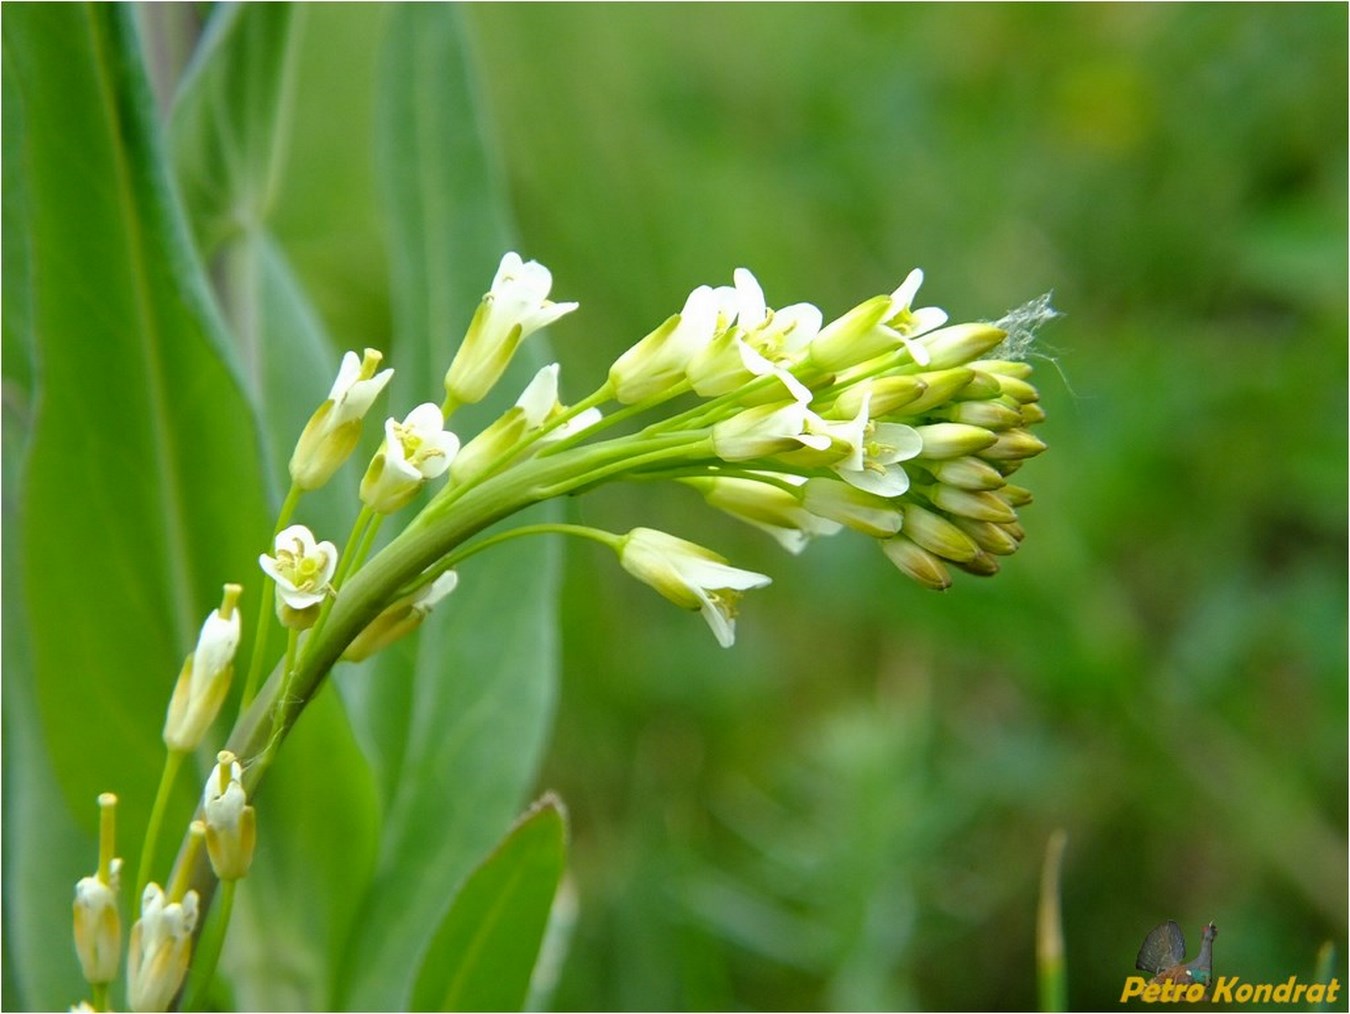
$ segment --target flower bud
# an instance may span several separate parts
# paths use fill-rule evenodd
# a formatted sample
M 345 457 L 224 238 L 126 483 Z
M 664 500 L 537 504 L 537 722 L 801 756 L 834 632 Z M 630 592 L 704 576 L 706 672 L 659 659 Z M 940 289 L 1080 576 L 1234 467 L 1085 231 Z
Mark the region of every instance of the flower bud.
M 248 805 L 242 783 L 242 768 L 231 751 L 221 751 L 218 755 L 218 763 L 207 779 L 203 800 L 203 810 L 205 817 L 205 841 L 213 869 L 220 881 L 231 881 L 243 878 L 251 865 L 256 841 L 256 820 L 254 808 Z
M 1021 425 L 1026 426 L 1034 425 L 1044 421 L 1047 417 L 1047 412 L 1037 403 L 1033 402 L 1029 402 L 1021 405 L 1020 409 L 1021 421 Z
M 897 536 L 880 542 L 882 550 L 895 566 L 908 577 L 927 588 L 942 591 L 951 586 L 951 577 L 942 560 L 902 535 Z
M 683 309 L 622 354 L 611 367 L 608 376 L 616 400 L 623 404 L 633 404 L 669 389 L 683 380 L 692 358 L 712 340 L 718 324 L 718 297 L 709 286 L 703 285 L 693 290 L 687 299 Z
M 983 551 L 997 555 L 1012 555 L 1020 544 L 1000 525 L 985 521 L 974 520 L 968 517 L 954 516 L 949 520 L 974 540 Z
M 1007 336 L 1006 331 L 987 323 L 966 323 L 944 328 L 926 334 L 919 340 L 930 353 L 930 369 L 939 370 L 965 364 L 975 359 L 999 345 Z
M 915 427 L 922 440 L 923 447 L 921 457 L 938 460 L 966 456 L 990 446 L 996 441 L 997 436 L 984 428 L 957 423 L 937 423 Z
M 978 360 L 968 364 L 971 368 L 985 373 L 1024 380 L 1032 375 L 1033 369 L 1029 363 L 1019 360 L 1008 360 L 994 359 L 992 360 Z
M 76 884 L 73 914 L 75 944 L 84 977 L 91 985 L 104 985 L 114 980 L 120 958 L 121 924 L 118 905 L 121 859 L 112 857 L 115 846 L 115 811 L 117 797 L 109 792 L 99 795 L 100 817 L 100 844 L 99 867 L 94 875 L 80 879 Z
M 1025 430 L 1021 429 L 1011 429 L 999 434 L 994 442 L 979 451 L 979 456 L 987 460 L 1001 462 L 1025 459 L 1037 455 L 1046 449 L 1046 444 Z
M 1033 501 L 1032 493 L 1026 488 L 1007 483 L 998 492 L 1009 505 L 1015 508 L 1027 505 Z
M 229 688 L 233 672 L 233 658 L 240 639 L 240 615 L 236 605 L 243 589 L 238 584 L 226 584 L 224 588 L 221 607 L 210 614 L 202 626 L 196 648 L 185 660 L 171 698 L 163 731 L 163 738 L 170 750 L 185 751 L 195 749 L 216 716 Z
M 793 450 L 804 446 L 827 450 L 832 443 L 828 436 L 807 434 L 806 427 L 810 412 L 804 404 L 794 401 L 784 404 L 759 405 L 744 410 L 712 427 L 711 437 L 716 455 L 727 462 L 745 461 Z
M 947 485 L 970 490 L 1000 490 L 1005 484 L 1004 478 L 994 467 L 974 456 L 964 456 L 940 461 L 920 461 L 919 463 L 941 482 Z
M 1000 565 L 996 557 L 982 551 L 969 559 L 960 561 L 952 561 L 959 569 L 976 576 L 987 577 L 993 576 L 999 572 Z
M 823 478 L 810 478 L 803 487 L 803 506 L 812 513 L 874 538 L 884 539 L 896 534 L 901 529 L 902 517 L 900 509 L 891 501 L 883 497 L 857 488 L 849 483 Z
M 531 334 L 577 308 L 577 302 L 555 303 L 547 298 L 552 282 L 550 270 L 535 261 L 525 262 L 514 251 L 503 256 L 489 292 L 484 296 L 445 377 L 445 388 L 452 404 L 473 404 L 481 400 L 496 383 L 511 361 L 520 342 Z
M 946 403 L 954 398 L 968 385 L 974 374 L 971 370 L 959 367 L 938 371 L 926 372 L 914 375 L 925 383 L 925 389 L 922 395 L 904 408 L 902 414 L 911 416 L 921 414 Z
M 441 574 L 433 581 L 398 600 L 381 612 L 348 646 L 341 656 L 343 660 L 353 662 L 362 661 L 417 629 L 436 604 L 457 587 L 458 577 L 456 571 L 448 570 Z
M 786 550 L 795 555 L 802 551 L 812 537 L 831 535 L 839 531 L 841 526 L 808 510 L 802 503 L 799 495 L 766 481 L 735 477 L 693 477 L 681 481 L 699 490 L 708 504 L 771 535 Z
M 994 493 L 986 491 L 972 491 L 942 484 L 925 488 L 921 491 L 935 506 L 948 513 L 988 522 L 1004 523 L 1016 520 L 1016 514 L 1008 504 Z
M 979 426 L 992 431 L 1006 430 L 1021 425 L 1022 415 L 1020 410 L 993 400 L 959 401 L 944 407 L 937 413 L 939 417 L 953 422 Z
M 981 550 L 971 538 L 951 523 L 937 514 L 909 502 L 903 505 L 904 516 L 902 530 L 905 536 L 923 548 L 949 561 L 958 562 L 973 559 Z
M 1019 403 L 1033 403 L 1039 401 L 1040 396 L 1038 391 L 1033 385 L 1022 379 L 1007 375 L 995 374 L 996 378 L 1004 395 L 1012 398 Z
M 390 380 L 394 371 L 390 368 L 376 374 L 383 355 L 378 350 L 367 348 L 362 359 L 358 360 L 354 351 L 345 353 L 335 382 L 326 401 L 322 403 L 309 420 L 298 441 L 289 464 L 292 480 L 299 489 L 313 490 L 323 486 L 350 455 L 359 439 L 363 419 L 374 400 Z
M 875 418 L 884 417 L 907 408 L 925 392 L 927 385 L 920 377 L 912 375 L 896 375 L 879 377 L 862 380 L 840 393 L 826 415 L 830 418 L 844 419 L 854 417 L 866 399 L 870 415 Z
M 131 932 L 128 956 L 128 1001 L 132 1011 L 145 1012 L 167 1011 L 185 977 L 191 956 L 192 936 L 198 914 L 198 895 L 189 889 L 180 901 L 167 902 L 164 893 L 157 884 L 151 883 L 144 890 L 140 915 Z
M 896 345 L 895 339 L 879 326 L 891 308 L 891 298 L 881 294 L 862 303 L 823 327 L 808 346 L 809 361 L 822 371 L 832 372 L 848 368 L 888 351 Z
M 996 377 L 992 374 L 977 370 L 971 369 L 971 378 L 967 385 L 952 395 L 953 400 L 982 400 L 1000 397 L 1002 393 L 1002 389 Z

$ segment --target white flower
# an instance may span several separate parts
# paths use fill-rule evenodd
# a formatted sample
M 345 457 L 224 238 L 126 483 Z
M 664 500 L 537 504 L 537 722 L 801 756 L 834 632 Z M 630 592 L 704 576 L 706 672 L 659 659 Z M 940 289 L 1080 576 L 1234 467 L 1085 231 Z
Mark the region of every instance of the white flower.
M 620 566 L 682 608 L 699 609 L 721 646 L 728 647 L 734 642 L 736 606 L 743 590 L 765 586 L 772 582 L 769 576 L 732 567 L 720 556 L 700 546 L 656 530 L 637 527 L 619 541 Z
M 912 427 L 901 424 L 869 421 L 856 455 L 832 466 L 839 476 L 856 488 L 887 498 L 902 495 L 909 487 L 908 475 L 899 463 L 917 457 L 923 448 L 922 438 Z
M 809 404 L 812 394 L 791 371 L 819 330 L 822 318 L 819 310 L 811 304 L 801 303 L 776 311 L 767 308 L 761 286 L 749 270 L 739 267 L 734 273 L 735 287 L 730 292 L 736 328 L 723 331 L 692 358 L 687 369 L 687 375 L 695 391 L 706 397 L 728 393 L 758 377 L 775 375 L 795 400 Z
M 198 895 L 190 889 L 180 902 L 166 903 L 164 893 L 157 884 L 150 883 L 143 893 L 141 917 L 132 928 L 128 956 L 128 1001 L 133 1011 L 164 1011 L 168 1009 L 186 974 L 191 953 L 192 937 L 198 914 Z
M 214 871 L 220 880 L 237 880 L 246 875 L 252 860 L 256 839 L 256 820 L 254 809 L 248 805 L 242 782 L 242 769 L 234 754 L 228 751 L 218 753 L 218 762 L 207 779 L 203 799 L 206 845 Z
M 362 501 L 376 513 L 391 513 L 409 502 L 428 479 L 438 477 L 448 469 L 459 448 L 458 437 L 443 429 L 443 419 L 440 409 L 432 403 L 425 403 L 412 410 L 402 423 L 392 418 L 385 422 L 386 439 L 372 461 L 361 483 L 360 494 Z
M 279 609 L 284 606 L 299 612 L 320 604 L 324 599 L 338 562 L 337 550 L 333 543 L 327 541 L 318 543 L 309 529 L 302 525 L 293 525 L 280 532 L 275 539 L 275 558 L 264 554 L 259 557 L 260 566 L 268 576 L 276 582 Z
M 498 380 L 524 338 L 577 308 L 576 302 L 555 303 L 547 299 L 553 279 L 548 269 L 535 261 L 525 262 L 513 251 L 502 258 L 490 291 L 484 297 L 445 377 L 445 387 L 450 398 L 461 405 L 479 402 Z
M 830 437 L 807 432 L 808 419 L 814 417 L 804 403 L 794 401 L 786 404 L 759 405 L 744 410 L 712 427 L 712 440 L 715 453 L 724 461 L 732 462 L 764 457 L 804 447 L 822 450 L 830 447 Z
M 804 484 L 802 504 L 806 510 L 874 538 L 886 538 L 895 534 L 901 529 L 903 519 L 901 511 L 885 499 L 834 479 L 811 478 Z
M 311 490 L 321 487 L 345 461 L 358 442 L 362 421 L 374 400 L 388 383 L 394 372 L 391 368 L 375 373 L 383 357 L 378 350 L 367 348 L 361 360 L 351 350 L 344 354 L 337 377 L 326 400 L 314 413 L 300 436 L 290 462 L 291 479 L 302 489 Z
M 691 292 L 682 311 L 668 320 L 621 355 L 610 368 L 609 378 L 616 400 L 624 404 L 633 404 L 668 389 L 684 378 L 687 367 L 694 355 L 711 341 L 719 325 L 719 295 L 707 285 L 701 285 Z
M 195 650 L 185 661 L 171 699 L 163 732 L 164 740 L 171 750 L 185 751 L 195 748 L 216 716 L 230 685 L 233 672 L 233 660 L 240 638 L 240 614 L 236 604 L 243 589 L 239 585 L 226 584 L 221 607 L 210 614 L 202 626 Z

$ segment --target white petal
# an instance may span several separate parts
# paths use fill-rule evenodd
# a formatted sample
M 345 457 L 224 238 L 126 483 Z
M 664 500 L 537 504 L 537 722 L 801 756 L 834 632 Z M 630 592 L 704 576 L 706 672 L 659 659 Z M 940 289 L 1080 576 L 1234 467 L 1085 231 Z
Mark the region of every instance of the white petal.
M 891 295 L 892 303 L 891 314 L 910 308 L 915 297 L 924 279 L 923 270 L 916 268 L 909 273 L 901 284 Z
M 909 487 L 909 477 L 900 465 L 891 465 L 880 471 L 870 468 L 858 470 L 836 468 L 835 471 L 848 483 L 856 488 L 887 498 L 898 496 L 906 492 Z
M 874 427 L 871 443 L 887 449 L 885 453 L 877 455 L 875 460 L 879 463 L 885 465 L 908 460 L 918 456 L 922 452 L 923 440 L 919 433 L 911 426 L 895 423 L 877 423 Z
M 336 379 L 330 390 L 329 400 L 337 401 L 347 392 L 356 381 L 359 376 L 361 368 L 361 360 L 353 350 L 345 352 L 341 361 Z
M 537 428 L 557 403 L 559 364 L 553 363 L 540 369 L 518 398 L 516 405 L 524 410 L 527 429 Z
M 736 268 L 733 274 L 738 305 L 737 322 L 742 329 L 748 331 L 753 330 L 763 323 L 767 315 L 767 308 L 763 291 L 755 277 L 747 268 Z

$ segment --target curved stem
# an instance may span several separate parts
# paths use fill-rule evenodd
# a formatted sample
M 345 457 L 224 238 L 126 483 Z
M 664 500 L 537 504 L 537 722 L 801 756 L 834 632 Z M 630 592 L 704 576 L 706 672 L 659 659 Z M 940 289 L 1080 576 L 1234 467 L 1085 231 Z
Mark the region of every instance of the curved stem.
M 167 754 L 159 785 L 147 827 L 137 874 L 136 889 L 133 899 L 133 907 L 137 905 L 149 881 L 159 835 L 168 801 L 186 753 L 170 749 Z

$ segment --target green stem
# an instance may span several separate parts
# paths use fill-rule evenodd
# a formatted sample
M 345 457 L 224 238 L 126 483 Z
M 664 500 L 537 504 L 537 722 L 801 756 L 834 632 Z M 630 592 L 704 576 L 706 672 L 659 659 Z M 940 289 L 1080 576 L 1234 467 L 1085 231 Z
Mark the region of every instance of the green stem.
M 98 984 L 91 984 L 92 995 L 91 1006 L 96 1011 L 106 1011 L 110 1010 L 109 998 L 109 983 L 100 983 Z
M 267 639 L 266 635 L 274 601 L 275 583 L 268 579 L 264 583 L 254 638 L 252 656 L 241 699 L 240 712 L 245 711 L 254 699 L 261 674 Z M 279 512 L 272 538 L 274 543 L 276 537 L 288 524 L 303 491 L 299 486 L 292 484 Z
M 218 963 L 230 922 L 237 881 L 220 881 L 220 904 L 210 923 L 210 931 L 204 930 L 198 942 L 198 948 L 193 957 L 180 1011 L 193 1011 L 201 1007 Z
M 137 874 L 136 890 L 133 896 L 133 907 L 137 906 L 146 886 L 149 882 L 160 830 L 173 786 L 186 754 L 182 751 L 168 750 L 159 785 L 147 827 Z
M 488 548 L 518 537 L 540 534 L 564 534 L 589 539 L 605 545 L 617 551 L 622 537 L 599 529 L 567 523 L 543 523 L 511 529 L 476 542 L 448 555 L 439 562 L 425 571 L 401 591 L 401 594 L 409 594 L 430 583 L 442 574 Z

